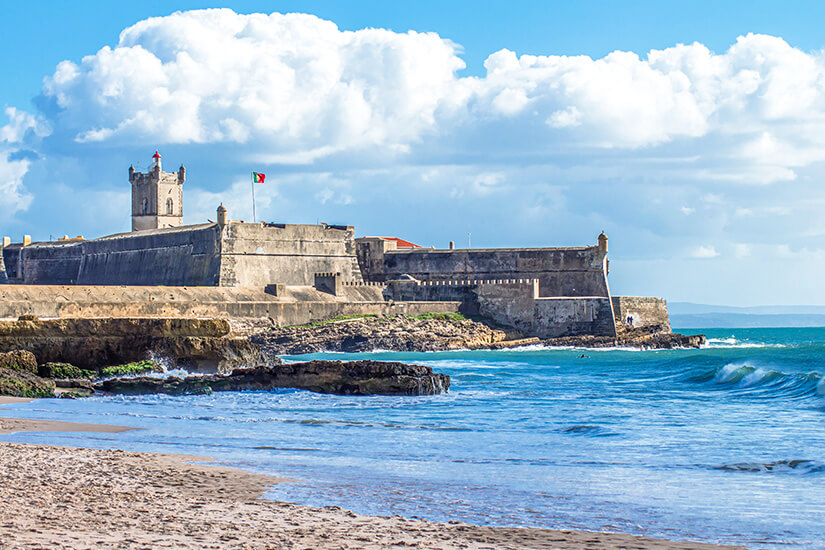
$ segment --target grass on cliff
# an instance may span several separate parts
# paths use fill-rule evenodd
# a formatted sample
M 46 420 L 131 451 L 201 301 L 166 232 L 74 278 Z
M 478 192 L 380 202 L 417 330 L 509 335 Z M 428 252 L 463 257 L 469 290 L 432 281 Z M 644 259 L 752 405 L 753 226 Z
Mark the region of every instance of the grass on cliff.
M 355 315 L 351 315 L 341 316 L 326 320 L 314 322 L 302 325 L 295 325 L 284 327 L 285 328 L 312 328 L 325 325 L 348 320 L 366 318 L 378 318 L 378 315 L 374 314 L 359 314 Z
M 100 370 L 99 377 L 104 378 L 108 378 L 127 375 L 134 375 L 145 374 L 151 372 L 161 371 L 162 370 L 159 364 L 151 360 L 145 360 L 141 361 L 135 362 L 115 366 L 107 367 Z
M 460 322 L 466 320 L 466 317 L 460 313 L 452 312 L 427 312 L 422 314 L 408 317 L 413 319 L 424 320 L 438 320 L 454 322 Z

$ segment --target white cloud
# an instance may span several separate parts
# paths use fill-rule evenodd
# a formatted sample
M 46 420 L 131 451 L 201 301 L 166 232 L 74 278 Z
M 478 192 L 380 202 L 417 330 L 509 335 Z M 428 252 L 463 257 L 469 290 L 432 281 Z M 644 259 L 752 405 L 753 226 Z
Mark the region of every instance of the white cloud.
M 10 121 L 0 128 L 0 212 L 9 217 L 17 212 L 27 209 L 33 198 L 23 187 L 23 179 L 30 167 L 31 161 L 28 155 L 21 155 L 20 149 L 28 142 L 35 142 L 50 132 L 48 124 L 40 118 L 10 106 L 4 110 Z
M 684 206 L 680 208 L 680 210 L 683 214 L 688 215 L 692 214 L 695 212 L 695 208 Z
M 433 33 L 398 33 L 381 29 L 342 31 L 333 23 L 307 14 L 238 14 L 228 9 L 209 9 L 147 19 L 123 30 L 115 47 L 105 47 L 76 63 L 64 60 L 45 81 L 43 93 L 62 110 L 51 122 L 81 143 L 244 143 L 251 154 L 274 163 L 311 164 L 334 153 L 381 148 L 398 155 L 416 154 L 416 145 L 427 139 L 441 139 L 468 153 L 479 141 L 463 137 L 499 131 L 488 124 L 510 124 L 497 136 L 495 154 L 513 157 L 525 153 L 524 148 L 545 151 L 557 144 L 576 147 L 597 155 L 602 148 L 646 149 L 678 140 L 687 140 L 699 165 L 689 167 L 694 177 L 745 183 L 791 181 L 798 177 L 795 168 L 825 159 L 825 54 L 801 52 L 777 37 L 748 34 L 719 55 L 698 43 L 651 51 L 645 56 L 617 50 L 598 60 L 586 56 L 520 55 L 503 48 L 485 60 L 486 76 L 459 78 L 456 72 L 465 66 L 454 43 Z
M 431 33 L 399 33 L 378 29 L 366 29 L 354 32 L 341 31 L 331 22 L 306 14 L 241 15 L 225 8 L 178 13 L 144 20 L 124 30 L 115 48 L 105 47 L 76 64 L 65 60 L 45 82 L 44 91 L 62 110 L 57 121 L 80 142 L 136 139 L 144 142 L 171 143 L 238 142 L 251 144 L 256 150 L 302 151 L 332 146 L 355 147 L 416 139 L 435 125 L 435 113 L 455 82 L 455 71 L 464 67 L 454 44 Z
M 0 127 L 0 142 L 4 142 L 8 144 L 16 144 L 24 141 L 26 134 L 30 131 L 37 137 L 42 137 L 48 135 L 50 131 L 48 124 L 42 119 L 24 111 L 19 110 L 14 107 L 6 107 L 5 112 L 9 119 L 9 123 L 4 126 Z
M 721 254 L 712 246 L 699 246 L 691 251 L 690 256 L 694 258 L 713 258 L 718 256 Z
M 28 160 L 10 160 L 11 152 L 0 150 L 0 211 L 4 217 L 12 215 L 19 211 L 24 210 L 28 207 L 32 200 L 32 196 L 23 188 L 23 178 L 29 169 L 30 163 Z
M 546 121 L 549 126 L 556 128 L 565 128 L 578 126 L 581 124 L 580 120 L 581 114 L 577 108 L 572 106 L 564 109 L 553 112 Z

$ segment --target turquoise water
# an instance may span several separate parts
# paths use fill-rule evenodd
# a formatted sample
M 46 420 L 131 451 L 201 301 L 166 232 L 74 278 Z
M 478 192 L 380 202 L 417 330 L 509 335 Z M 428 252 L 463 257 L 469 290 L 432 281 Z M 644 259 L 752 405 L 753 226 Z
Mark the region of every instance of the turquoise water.
M 85 400 L 45 400 L 7 407 L 2 415 L 127 425 L 143 429 L 117 434 L 30 433 L 0 436 L 1 440 L 208 455 L 223 463 L 298 480 L 273 487 L 270 498 L 315 505 L 338 505 L 369 514 L 397 514 L 441 520 L 457 519 L 484 524 L 618 531 L 669 538 L 738 543 L 753 547 L 825 548 L 825 380 L 825 329 L 711 329 L 706 349 L 665 351 L 528 349 L 427 353 L 316 354 L 311 357 L 392 359 L 429 365 L 452 376 L 452 390 L 446 395 L 416 398 L 328 396 L 293 390 L 188 396 L 98 397 Z

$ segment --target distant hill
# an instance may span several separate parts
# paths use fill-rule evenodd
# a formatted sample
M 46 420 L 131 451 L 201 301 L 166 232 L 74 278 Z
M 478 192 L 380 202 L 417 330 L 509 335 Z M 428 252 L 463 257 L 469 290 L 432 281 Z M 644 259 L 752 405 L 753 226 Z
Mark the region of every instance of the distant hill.
M 672 327 L 677 328 L 749 328 L 772 327 L 814 327 L 825 326 L 825 306 L 764 306 L 742 307 L 699 304 L 684 302 L 673 302 L 668 304 Z

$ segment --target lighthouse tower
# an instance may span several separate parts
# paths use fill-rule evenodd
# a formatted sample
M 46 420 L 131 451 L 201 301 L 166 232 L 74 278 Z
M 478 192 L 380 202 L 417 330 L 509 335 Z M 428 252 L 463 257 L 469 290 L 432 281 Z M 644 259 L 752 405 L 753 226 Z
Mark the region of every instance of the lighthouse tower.
M 162 171 L 161 156 L 157 150 L 152 158 L 152 165 L 147 173 L 136 172 L 132 165 L 129 169 L 129 180 L 132 186 L 132 231 L 183 226 L 182 187 L 185 180 L 185 169 L 182 164 L 177 172 L 167 173 Z

